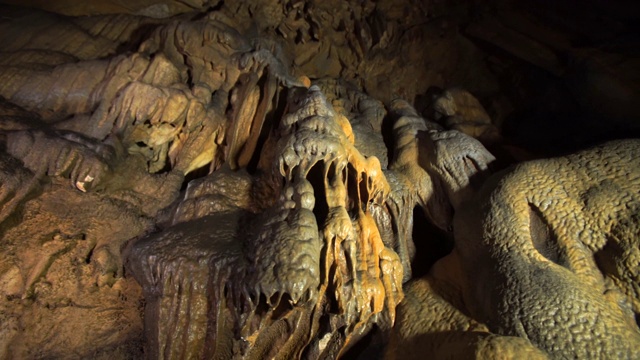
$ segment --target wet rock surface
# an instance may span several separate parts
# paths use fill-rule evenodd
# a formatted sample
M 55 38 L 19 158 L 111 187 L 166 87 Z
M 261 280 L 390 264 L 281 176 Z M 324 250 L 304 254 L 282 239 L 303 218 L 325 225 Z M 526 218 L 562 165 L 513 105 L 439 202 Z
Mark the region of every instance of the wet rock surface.
M 0 244 L 0 359 L 248 358 L 635 358 L 639 356 L 638 192 L 638 140 L 604 141 L 638 135 L 638 78 L 633 6 L 622 0 L 612 7 L 595 0 L 579 4 L 568 0 L 543 5 L 527 1 L 367 1 L 283 2 L 269 1 L 66 1 L 0 5 Z

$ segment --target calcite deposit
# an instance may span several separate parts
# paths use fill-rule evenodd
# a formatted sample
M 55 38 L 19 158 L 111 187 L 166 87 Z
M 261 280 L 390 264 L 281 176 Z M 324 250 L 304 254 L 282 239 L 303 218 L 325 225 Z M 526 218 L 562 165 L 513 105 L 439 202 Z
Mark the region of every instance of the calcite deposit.
M 525 1 L 296 1 L 48 1 L 29 0 L 0 7 L 0 359 L 184 359 L 639 358 L 640 275 L 639 271 L 640 143 L 631 137 L 639 135 L 637 59 L 630 56 L 638 48 L 626 32 L 634 26 L 630 7 L 621 12 L 589 0 L 574 17 L 560 15 L 571 8 L 568 0 L 542 6 Z

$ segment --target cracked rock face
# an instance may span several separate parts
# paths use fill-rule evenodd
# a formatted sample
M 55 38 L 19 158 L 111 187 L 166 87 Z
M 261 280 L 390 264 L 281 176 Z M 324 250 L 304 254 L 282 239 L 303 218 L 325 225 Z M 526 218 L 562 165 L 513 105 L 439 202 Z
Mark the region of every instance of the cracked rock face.
M 106 1 L 67 6 L 71 0 L 42 5 L 56 13 L 3 5 L 0 26 L 0 358 L 96 358 L 100 359 L 161 358 L 398 358 L 637 358 L 640 339 L 637 320 L 640 313 L 638 206 L 640 143 L 636 140 L 611 142 L 561 157 L 526 162 L 493 174 L 512 159 L 532 158 L 502 135 L 500 98 L 490 98 L 504 79 L 493 76 L 483 58 L 507 73 L 510 65 L 482 52 L 458 30 L 473 8 L 468 2 L 372 1 L 279 2 L 273 1 Z M 541 42 L 554 40 L 546 33 L 535 41 L 520 33 L 531 23 L 515 16 L 513 22 L 497 12 L 498 26 L 481 17 L 468 27 L 468 35 L 490 43 L 555 76 L 575 77 L 556 60 L 555 48 L 574 55 L 576 50 L 559 40 L 547 49 Z M 628 96 L 602 72 L 595 79 Z M 614 119 L 623 125 L 628 108 L 622 107 Z M 428 96 L 430 86 L 446 89 Z M 599 96 L 605 106 L 618 104 Z

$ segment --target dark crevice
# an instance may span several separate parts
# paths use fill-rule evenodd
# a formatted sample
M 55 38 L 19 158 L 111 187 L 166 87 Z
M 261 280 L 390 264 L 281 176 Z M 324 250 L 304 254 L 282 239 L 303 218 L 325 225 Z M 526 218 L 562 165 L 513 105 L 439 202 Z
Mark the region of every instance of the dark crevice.
M 333 295 L 337 290 L 332 286 L 327 289 L 328 290 L 327 303 L 327 312 L 331 314 L 340 314 L 340 308 L 337 300 L 335 296 Z M 330 279 L 330 283 L 334 281 L 331 280 L 335 278 L 338 271 L 337 265 L 334 262 L 329 269 L 328 279 Z
M 384 357 L 385 341 L 383 332 L 374 324 L 371 330 L 361 339 L 356 342 L 341 358 L 345 360 L 362 360 L 366 359 L 368 360 L 383 359 Z
M 182 54 L 183 56 L 183 61 L 186 67 L 187 67 L 186 71 L 187 79 L 187 83 L 190 89 L 192 89 L 194 85 L 191 65 L 189 63 L 189 58 L 187 54 Z
M 279 89 L 276 90 L 273 99 L 270 99 L 271 105 L 265 116 L 264 122 L 253 154 L 247 166 L 247 171 L 252 174 L 255 173 L 261 158 L 265 144 L 268 138 L 279 125 L 279 119 L 282 119 L 285 115 L 287 100 L 287 88 Z M 261 96 L 264 96 L 264 83 L 260 82 Z
M 224 0 L 220 0 L 216 5 L 209 8 L 208 11 L 210 12 L 221 11 L 225 4 L 225 2 Z
M 324 165 L 324 161 L 318 161 L 310 170 L 307 175 L 307 179 L 311 184 L 314 190 L 315 204 L 313 211 L 319 229 L 323 228 L 328 215 L 328 205 L 326 199 Z
M 151 34 L 159 27 L 163 24 L 143 24 L 131 33 L 129 37 L 128 41 L 122 43 L 117 47 L 115 51 L 115 55 L 133 52 L 137 51 L 142 43 L 151 37 Z
M 417 94 L 414 100 L 414 107 L 417 113 L 426 119 L 424 120 L 435 122 L 442 126 L 440 117 L 442 114 L 437 113 L 433 107 L 434 101 L 436 99 L 445 91 L 441 88 L 436 86 L 430 86 L 424 94 Z
M 347 206 L 347 210 L 351 218 L 355 218 L 357 214 L 359 204 L 355 202 L 359 200 L 358 193 L 358 189 L 357 176 L 358 172 L 350 162 L 347 167 L 347 179 L 346 177 L 347 185 L 347 194 L 349 202 Z
M 370 200 L 370 195 L 368 190 L 367 181 L 369 180 L 368 176 L 365 172 L 361 172 L 360 174 L 358 186 L 359 188 L 359 197 L 361 204 L 361 208 L 364 209 L 362 210 L 367 209 L 369 200 Z
M 93 246 L 87 254 L 85 258 L 85 262 L 86 264 L 90 264 L 95 248 L 95 246 Z
M 556 264 L 564 267 L 570 269 L 570 265 L 566 255 L 561 248 L 557 237 L 553 230 L 544 217 L 541 211 L 533 204 L 529 204 L 530 208 L 530 221 L 529 226 L 531 239 L 536 250 L 545 258 Z
M 219 1 L 218 3 L 212 6 L 210 6 L 204 11 L 200 13 L 198 13 L 191 18 L 194 21 L 201 20 L 205 18 L 210 14 L 221 10 L 223 7 L 225 3 L 224 1 Z
M 383 119 L 381 129 L 383 141 L 387 149 L 387 153 L 388 163 L 391 164 L 395 154 L 394 155 L 395 140 L 393 132 L 394 119 L 388 113 Z
M 166 158 L 163 166 L 160 170 L 155 173 L 157 174 L 165 174 L 171 171 L 172 169 L 172 165 L 170 160 L 168 156 Z M 171 141 L 168 145 L 168 148 L 170 148 L 172 144 L 172 142 Z M 210 166 L 211 162 L 204 166 L 206 167 Z
M 620 259 L 624 258 L 624 250 L 616 240 L 611 238 L 611 236 L 608 236 L 607 241 L 604 247 L 599 251 L 594 254 L 594 258 L 597 266 L 602 273 L 606 275 L 611 275 L 615 277 L 621 277 L 618 268 L 617 263 Z
M 268 303 L 267 300 L 266 296 L 264 294 L 260 293 L 259 295 L 254 313 L 255 314 L 257 318 L 262 318 L 271 308 Z M 254 299 L 251 300 L 255 303 Z
M 276 320 L 280 318 L 288 313 L 293 309 L 291 296 L 287 293 L 283 293 L 278 302 L 272 313 L 271 319 Z M 273 305 L 273 299 L 272 302 Z
M 181 186 L 180 191 L 185 191 L 188 186 L 189 183 L 194 180 L 208 176 L 210 172 L 210 169 L 211 163 L 207 163 L 201 167 L 194 170 L 189 173 L 185 176 Z
M 440 259 L 449 254 L 453 250 L 454 244 L 452 234 L 443 230 L 436 226 L 426 219 L 423 211 L 419 206 L 413 209 L 413 225 L 412 236 L 416 249 L 415 256 L 411 264 L 413 277 L 416 278 L 426 275 L 433 265 Z

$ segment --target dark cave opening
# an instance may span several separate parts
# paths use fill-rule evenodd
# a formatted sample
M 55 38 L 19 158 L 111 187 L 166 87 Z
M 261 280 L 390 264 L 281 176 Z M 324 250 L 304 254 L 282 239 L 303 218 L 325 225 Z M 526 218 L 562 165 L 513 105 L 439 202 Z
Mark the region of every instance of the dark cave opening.
M 188 186 L 191 181 L 205 177 L 211 173 L 211 163 L 208 163 L 190 172 L 186 175 L 185 176 L 180 189 L 181 192 L 186 190 Z
M 326 199 L 325 180 L 325 165 L 324 161 L 317 161 L 309 171 L 306 178 L 311 184 L 313 188 L 315 200 L 315 204 L 313 210 L 317 223 L 318 229 L 323 229 L 329 210 L 328 204 Z
M 359 194 L 360 183 L 358 181 L 358 172 L 350 162 L 346 168 L 346 175 L 345 179 L 347 183 L 347 195 L 349 203 L 348 202 L 347 210 L 351 218 L 355 218 L 358 212 L 361 208 L 362 203 Z
M 265 119 L 261 129 L 253 155 L 247 165 L 247 169 L 250 173 L 254 173 L 258 167 L 260 159 L 264 156 L 263 154 L 269 154 L 269 153 L 265 147 L 270 136 L 274 136 L 275 129 L 277 129 L 280 120 L 284 115 L 286 111 L 289 89 L 278 87 L 272 100 L 268 110 L 265 115 Z M 264 96 L 264 82 L 269 80 L 264 76 L 260 84 L 261 96 Z
M 370 331 L 361 339 L 350 348 L 341 358 L 347 360 L 374 360 L 383 359 L 384 352 L 385 336 L 382 330 L 380 330 L 378 326 L 374 325 Z
M 412 236 L 416 249 L 416 253 L 411 265 L 412 267 L 412 278 L 418 278 L 427 274 L 433 265 L 440 259 L 452 252 L 454 245 L 452 234 L 442 230 L 433 224 L 426 218 L 422 209 L 416 207 L 413 211 L 413 225 Z
M 393 133 L 393 128 L 395 120 L 388 112 L 382 122 L 381 131 L 384 143 L 386 147 L 387 151 L 387 158 L 390 164 L 393 160 L 395 155 L 394 153 L 395 145 L 395 141 Z

